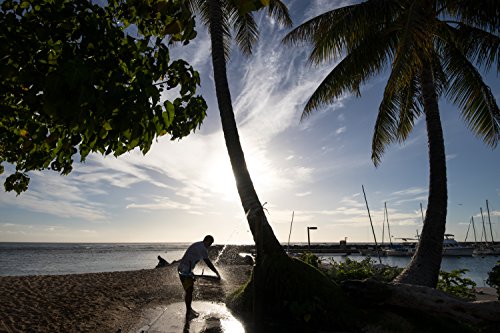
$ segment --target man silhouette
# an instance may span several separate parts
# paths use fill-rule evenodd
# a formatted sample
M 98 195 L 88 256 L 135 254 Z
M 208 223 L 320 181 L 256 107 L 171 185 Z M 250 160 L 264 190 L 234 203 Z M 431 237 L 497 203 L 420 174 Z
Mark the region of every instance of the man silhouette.
M 183 287 L 185 291 L 186 317 L 188 319 L 196 318 L 199 314 L 191 308 L 194 286 L 195 277 L 193 271 L 197 263 L 202 259 L 203 259 L 207 266 L 216 274 L 218 279 L 220 279 L 220 275 L 219 273 L 208 257 L 208 248 L 214 243 L 214 239 L 211 235 L 207 235 L 202 241 L 191 244 L 186 251 L 179 264 L 178 269 L 179 276 Z

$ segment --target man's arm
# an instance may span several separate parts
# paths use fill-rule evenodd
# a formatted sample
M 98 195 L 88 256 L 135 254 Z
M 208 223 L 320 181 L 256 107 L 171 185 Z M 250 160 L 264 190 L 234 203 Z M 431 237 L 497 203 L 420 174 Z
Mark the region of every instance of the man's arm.
M 220 274 L 219 273 L 209 258 L 205 258 L 203 259 L 207 266 L 216 274 L 219 279 L 221 278 Z

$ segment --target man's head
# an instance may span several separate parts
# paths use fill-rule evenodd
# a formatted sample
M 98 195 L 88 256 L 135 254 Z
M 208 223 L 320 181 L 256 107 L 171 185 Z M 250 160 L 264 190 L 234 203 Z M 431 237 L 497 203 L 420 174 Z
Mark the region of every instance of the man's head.
M 206 248 L 210 247 L 213 244 L 214 240 L 213 236 L 209 235 L 208 235 L 203 239 L 203 243 L 204 243 Z

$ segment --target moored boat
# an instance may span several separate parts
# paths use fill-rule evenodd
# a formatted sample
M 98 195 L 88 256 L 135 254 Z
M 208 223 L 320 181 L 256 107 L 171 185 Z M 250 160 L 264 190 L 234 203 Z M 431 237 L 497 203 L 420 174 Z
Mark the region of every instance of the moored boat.
M 480 245 L 474 249 L 474 250 L 473 254 L 479 256 L 489 255 L 498 256 L 500 255 L 500 245 L 496 244 L 492 245 Z
M 385 249 L 381 248 L 377 249 L 379 250 L 372 248 L 368 248 L 364 249 L 358 249 L 358 251 L 361 255 L 365 256 L 369 256 L 372 257 L 380 255 L 380 256 L 384 256 L 385 254 Z
M 387 249 L 384 252 L 386 256 L 411 256 L 414 254 L 415 250 L 415 248 L 408 246 L 395 246 L 395 247 Z
M 443 256 L 472 256 L 475 248 L 472 246 L 466 246 L 462 245 L 459 243 L 454 239 L 454 235 L 450 234 L 445 234 L 444 236 L 445 238 L 443 242 Z
M 404 238 L 401 239 L 405 242 L 398 244 L 393 244 L 388 248 L 384 250 L 385 255 L 388 256 L 412 256 L 415 252 L 416 246 L 416 242 L 415 244 L 416 239 Z
M 454 235 L 450 234 L 445 234 L 443 242 L 443 256 L 472 256 L 475 249 L 473 246 L 464 246 L 459 243 L 454 239 Z M 384 250 L 385 256 L 411 256 L 415 253 L 416 247 L 416 243 L 412 243 L 406 242 L 411 239 L 403 239 L 405 243 L 394 245 L 391 248 Z

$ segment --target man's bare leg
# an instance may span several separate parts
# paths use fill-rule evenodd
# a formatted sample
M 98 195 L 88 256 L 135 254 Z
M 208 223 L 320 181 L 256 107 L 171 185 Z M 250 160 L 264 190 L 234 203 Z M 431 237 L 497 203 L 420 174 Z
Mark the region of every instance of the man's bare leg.
M 186 315 L 186 317 L 190 319 L 198 317 L 199 314 L 195 311 L 192 309 L 191 304 L 192 304 L 193 292 L 194 287 L 192 286 L 186 290 L 185 295 Z

